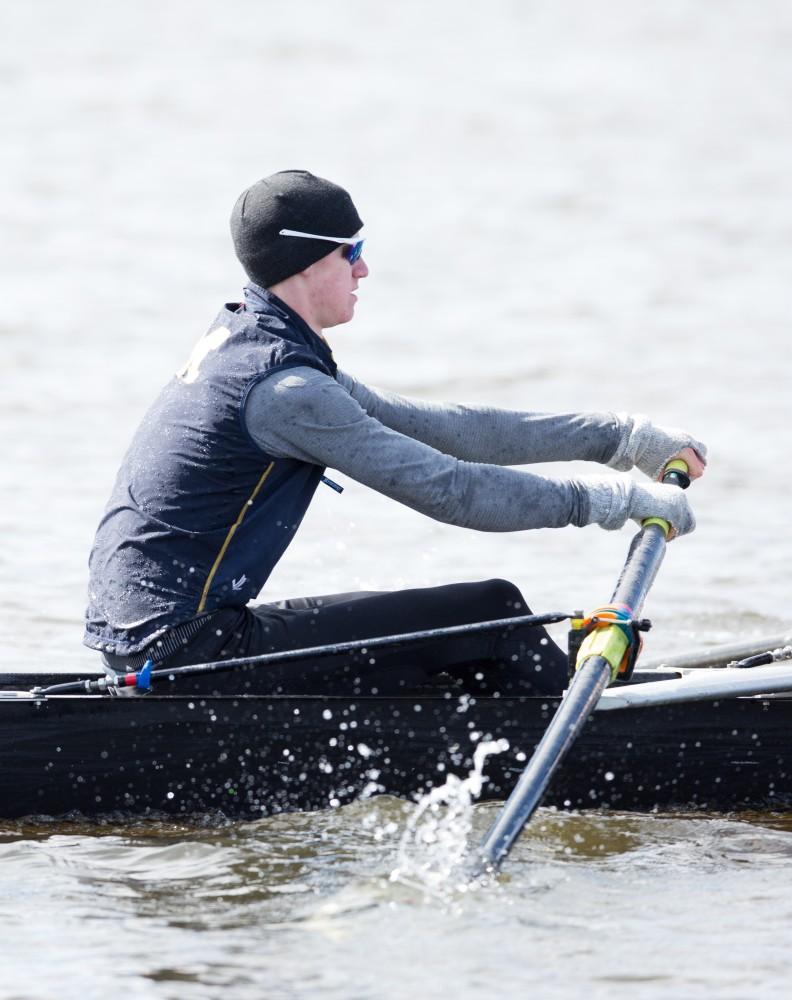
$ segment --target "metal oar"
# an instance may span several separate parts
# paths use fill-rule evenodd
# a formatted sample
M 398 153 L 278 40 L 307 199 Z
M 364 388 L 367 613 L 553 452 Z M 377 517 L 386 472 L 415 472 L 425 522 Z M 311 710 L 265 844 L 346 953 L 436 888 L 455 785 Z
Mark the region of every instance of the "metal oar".
M 647 518 L 634 539 L 608 608 L 602 610 L 614 623 L 591 630 L 580 647 L 576 662 L 576 672 L 560 705 L 513 791 L 480 846 L 472 867 L 474 875 L 499 867 L 540 803 L 551 779 L 597 705 L 605 688 L 618 674 L 635 638 L 631 633 L 632 622 L 626 620 L 637 618 L 663 559 L 670 525 L 660 518 Z M 667 467 L 662 481 L 686 488 L 690 483 L 685 462 L 673 461 Z
M 792 645 L 792 626 L 788 626 L 786 632 L 752 639 L 709 646 L 696 650 L 655 659 L 642 663 L 642 669 L 666 668 L 673 670 L 718 667 L 764 654 L 771 658 L 762 661 L 768 663 L 775 659 L 781 659 L 781 656 L 771 654 Z
M 204 674 L 228 672 L 242 667 L 253 666 L 262 667 L 304 659 L 317 659 L 343 654 L 395 645 L 405 645 L 438 638 L 446 638 L 512 629 L 519 626 L 535 626 L 557 623 L 573 618 L 570 613 L 555 612 L 538 615 L 526 615 L 446 627 L 347 641 L 316 646 L 169 668 L 156 669 L 153 661 L 148 661 L 139 672 L 67 682 L 33 690 L 37 696 L 74 693 L 96 694 L 105 692 L 109 689 L 130 687 L 147 690 L 153 681 L 160 680 L 174 681 L 178 678 Z

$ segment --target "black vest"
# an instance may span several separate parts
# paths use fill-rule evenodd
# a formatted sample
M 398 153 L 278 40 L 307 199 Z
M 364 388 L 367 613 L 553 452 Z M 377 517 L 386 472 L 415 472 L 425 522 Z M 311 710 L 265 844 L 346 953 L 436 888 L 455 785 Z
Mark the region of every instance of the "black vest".
M 123 656 L 138 652 L 169 629 L 219 607 L 242 606 L 257 595 L 298 528 L 325 469 L 297 460 L 274 458 L 263 452 L 248 435 L 244 419 L 245 402 L 252 386 L 275 371 L 294 366 L 311 366 L 335 378 L 336 368 L 329 347 L 283 302 L 256 286 L 246 286 L 244 305 L 226 304 L 205 337 L 198 342 L 186 367 L 168 383 L 144 418 L 123 461 L 91 551 L 89 595 L 84 642 L 88 646 Z

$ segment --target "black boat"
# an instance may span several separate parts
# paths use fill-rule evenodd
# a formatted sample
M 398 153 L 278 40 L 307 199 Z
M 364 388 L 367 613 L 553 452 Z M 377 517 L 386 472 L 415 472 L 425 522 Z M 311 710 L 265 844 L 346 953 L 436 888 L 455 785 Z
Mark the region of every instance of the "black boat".
M 0 694 L 0 817 L 78 814 L 90 817 L 112 814 L 171 816 L 216 813 L 235 818 L 257 817 L 281 811 L 328 808 L 375 791 L 411 797 L 444 782 L 450 771 L 463 776 L 471 769 L 474 749 L 483 740 L 506 737 L 511 748 L 486 760 L 483 799 L 503 799 L 510 792 L 559 704 L 557 698 L 457 696 L 449 691 L 389 697 L 174 693 L 116 697 L 79 694 L 39 696 L 7 690 Z M 713 697 L 699 691 L 698 700 L 619 706 L 627 688 L 612 688 L 619 711 L 595 711 L 558 772 L 544 802 L 561 808 L 637 810 L 692 808 L 721 811 L 792 808 L 792 697 Z M 684 681 L 665 680 L 650 684 L 630 684 L 629 691 L 670 690 Z M 9 674 L 1 680 L 5 688 L 30 688 L 30 677 Z M 773 669 L 790 684 L 789 667 Z M 732 673 L 736 671 L 695 671 L 696 676 Z M 752 671 L 738 671 L 743 681 Z
M 220 813 L 230 818 L 260 817 L 275 812 L 333 807 L 374 791 L 412 798 L 472 768 L 474 751 L 482 741 L 506 738 L 510 748 L 487 759 L 483 799 L 507 798 L 556 713 L 561 698 L 496 696 L 477 689 L 478 679 L 442 677 L 410 688 L 410 650 L 427 640 L 562 621 L 570 616 L 559 611 L 277 652 L 242 659 L 158 669 L 149 663 L 135 673 L 79 679 L 19 673 L 0 675 L 0 818 L 78 813 L 90 817 L 123 813 L 136 816 Z M 724 811 L 792 807 L 792 666 L 769 663 L 786 655 L 792 634 L 753 645 L 708 650 L 705 662 L 713 664 L 783 644 L 785 648 L 740 661 L 753 669 L 685 669 L 681 663 L 627 674 L 586 709 L 587 721 L 555 776 L 545 802 L 562 808 L 638 810 L 693 808 Z M 387 672 L 388 693 L 369 684 L 381 649 L 396 651 L 405 668 Z M 610 614 L 623 613 L 615 606 L 598 612 L 603 635 L 624 635 Z M 638 551 L 634 543 L 623 577 Z M 569 695 L 582 674 L 576 669 Z

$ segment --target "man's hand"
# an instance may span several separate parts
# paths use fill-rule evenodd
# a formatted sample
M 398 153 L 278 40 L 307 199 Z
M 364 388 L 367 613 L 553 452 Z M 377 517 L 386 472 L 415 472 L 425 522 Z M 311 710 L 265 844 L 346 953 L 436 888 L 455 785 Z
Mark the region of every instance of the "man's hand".
M 672 460 L 681 460 L 685 462 L 688 468 L 688 474 L 691 480 L 699 479 L 703 474 L 706 468 L 706 460 L 699 455 L 696 450 L 691 447 L 686 447 L 678 454 L 674 456 Z M 658 477 L 658 481 L 662 481 L 663 471 Z
M 675 458 L 684 459 L 689 466 L 691 479 L 699 478 L 704 472 L 707 450 L 704 444 L 683 429 L 657 426 L 642 414 L 617 414 L 623 426 L 622 439 L 616 451 L 607 464 L 612 468 L 625 471 L 635 467 L 651 479 L 660 481 L 667 463 Z
M 694 531 L 695 518 L 686 495 L 678 486 L 659 483 L 649 483 L 643 486 L 627 475 L 606 477 L 586 476 L 575 479 L 576 484 L 587 492 L 590 508 L 590 523 L 597 523 L 608 531 L 621 528 L 630 517 L 640 523 L 648 517 L 662 518 L 672 526 L 668 539 Z M 683 448 L 678 457 L 687 460 Z

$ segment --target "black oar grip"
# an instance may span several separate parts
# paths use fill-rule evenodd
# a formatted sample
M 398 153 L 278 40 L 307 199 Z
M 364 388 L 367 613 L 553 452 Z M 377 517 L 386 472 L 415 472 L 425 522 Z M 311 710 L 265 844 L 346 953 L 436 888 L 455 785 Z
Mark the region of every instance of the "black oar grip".
M 662 479 L 662 483 L 670 485 L 674 485 L 684 490 L 690 486 L 691 479 L 688 473 L 688 466 L 682 459 L 676 459 L 669 463 L 665 470 Z

